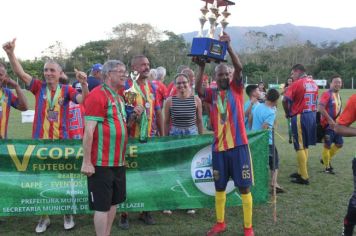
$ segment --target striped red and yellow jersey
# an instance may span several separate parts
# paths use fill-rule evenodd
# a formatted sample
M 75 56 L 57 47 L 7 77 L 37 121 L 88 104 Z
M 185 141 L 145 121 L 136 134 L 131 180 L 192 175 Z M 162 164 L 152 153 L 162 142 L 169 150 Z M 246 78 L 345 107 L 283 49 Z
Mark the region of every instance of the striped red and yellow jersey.
M 214 132 L 213 151 L 224 151 L 233 148 L 237 146 L 248 144 L 248 141 L 244 123 L 243 100 L 243 85 L 242 80 L 238 82 L 234 80 L 230 82 L 229 90 L 221 91 L 216 88 L 207 88 L 205 94 L 205 102 L 210 103 L 210 114 L 212 126 Z M 227 98 L 226 116 L 227 117 L 223 118 L 217 102 L 219 93 L 223 102 Z
M 157 91 L 157 87 L 150 81 L 146 79 L 146 83 L 141 83 L 143 84 L 138 85 L 144 97 L 139 93 L 138 93 L 133 106 L 141 105 L 145 108 L 148 120 L 148 133 L 147 137 L 151 137 L 155 135 L 157 129 L 156 118 L 156 111 L 161 109 L 161 105 L 163 102 L 163 97 Z M 135 122 L 130 129 L 129 137 L 139 137 L 140 133 L 140 123 Z M 133 85 L 132 79 L 126 80 L 125 90 L 131 88 Z M 146 103 L 150 104 L 147 107 Z M 147 82 L 147 87 L 145 86 Z
M 18 102 L 18 98 L 12 93 L 10 89 L 4 88 L 0 88 L 0 139 L 6 139 L 7 137 L 7 133 L 8 123 L 10 111 L 11 106 L 15 108 L 17 108 Z
M 71 86 L 59 84 L 60 90 L 59 96 L 55 99 L 55 90 L 51 92 L 51 96 L 53 100 L 54 106 L 52 111 L 50 111 L 50 106 L 47 97 L 47 86 L 46 82 L 33 78 L 28 88 L 35 96 L 36 101 L 35 104 L 35 114 L 33 126 L 32 137 L 35 139 L 68 139 L 69 137 L 68 127 L 69 127 L 68 111 L 69 107 L 69 100 L 76 102 L 77 91 L 73 88 Z

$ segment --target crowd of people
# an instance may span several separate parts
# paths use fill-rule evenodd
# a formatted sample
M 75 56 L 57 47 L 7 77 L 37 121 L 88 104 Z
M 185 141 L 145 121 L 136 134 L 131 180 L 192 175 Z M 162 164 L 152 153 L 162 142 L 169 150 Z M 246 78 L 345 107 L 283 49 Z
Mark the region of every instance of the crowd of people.
M 356 120 L 355 96 L 351 97 L 343 113 L 339 91 L 343 85 L 340 75 L 332 76 L 330 83 L 330 89 L 322 94 L 318 101 L 318 87 L 303 65 L 295 64 L 281 94 L 275 88 L 266 90 L 264 83 L 245 85 L 242 76 L 242 64 L 238 56 L 231 47 L 229 34 L 224 33 L 219 39 L 228 44 L 227 51 L 231 59 L 232 65 L 218 64 L 210 78 L 205 73 L 206 62 L 197 56 L 193 58 L 197 68 L 197 73 L 187 66 L 179 66 L 172 82 L 165 87 L 166 70 L 162 66 L 152 69 L 148 58 L 142 54 L 132 58 L 129 69 L 120 60 L 108 60 L 103 65 L 99 63 L 92 65 L 89 77 L 84 72 L 75 70 L 76 81 L 71 85 L 60 64 L 54 61 L 46 61 L 43 70 L 44 80 L 37 79 L 25 71 L 15 55 L 16 40 L 9 41 L 3 45 L 13 71 L 35 97 L 35 110 L 32 134 L 32 139 L 82 139 L 84 152 L 81 172 L 87 176 L 89 208 L 94 211 L 94 224 L 96 235 L 109 236 L 116 215 L 117 205 L 126 200 L 126 179 L 125 156 L 128 137 L 136 138 L 143 142 L 148 142 L 150 137 L 161 136 L 196 135 L 203 134 L 205 129 L 213 131 L 212 156 L 212 168 L 216 193 L 215 198 L 216 223 L 207 231 L 207 235 L 212 236 L 224 232 L 227 228 L 225 217 L 226 187 L 231 177 L 242 198 L 244 236 L 254 236 L 252 217 L 253 207 L 253 199 L 250 189 L 253 183 L 253 169 L 246 131 L 269 130 L 269 156 L 268 163 L 271 173 L 271 189 L 273 193 L 283 193 L 287 191 L 278 184 L 279 155 L 274 140 L 274 129 L 276 125 L 277 107 L 280 95 L 283 95 L 282 103 L 289 130 L 289 142 L 294 144 L 297 162 L 297 171 L 290 176 L 293 184 L 310 185 L 308 170 L 309 147 L 317 143 L 316 114 L 320 111 L 324 146 L 321 160 L 325 173 L 334 174 L 331 160 L 343 144 L 343 136 L 356 136 L 356 129 L 347 127 Z M 10 107 L 23 111 L 28 110 L 28 102 L 19 85 L 7 75 L 5 64 L 0 63 L 0 139 L 6 139 Z M 352 235 L 353 228 L 356 223 L 356 193 L 350 200 L 347 214 L 344 221 L 346 235 Z M 38 233 L 45 232 L 50 224 L 50 216 L 42 216 L 34 230 Z M 156 223 L 149 211 L 140 213 L 139 219 L 149 226 Z M 129 216 L 127 212 L 120 212 L 119 228 L 129 229 Z M 70 215 L 64 215 L 64 229 L 71 229 L 75 226 L 74 217 Z M 126 96 L 127 91 L 135 94 L 135 99 L 129 102 Z M 353 165 L 356 190 L 356 164 L 355 158 Z M 195 209 L 187 209 L 188 214 L 195 214 Z M 248 97 L 244 104 L 244 89 Z M 172 214 L 172 210 L 164 210 L 165 214 Z M 134 71 L 133 76 L 129 76 L 128 70 Z M 8 87 L 15 89 L 15 94 Z

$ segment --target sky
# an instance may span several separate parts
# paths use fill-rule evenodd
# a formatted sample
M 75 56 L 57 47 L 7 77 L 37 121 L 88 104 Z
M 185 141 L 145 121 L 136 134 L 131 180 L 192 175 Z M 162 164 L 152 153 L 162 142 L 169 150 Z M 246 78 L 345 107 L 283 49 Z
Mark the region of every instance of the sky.
M 57 41 L 61 42 L 69 52 L 89 41 L 103 40 L 111 38 L 112 28 L 122 23 L 149 23 L 160 31 L 169 30 L 177 34 L 199 30 L 200 26 L 198 19 L 201 15 L 200 9 L 205 3 L 200 0 L 101 0 L 62 0 L 58 1 L 48 0 L 13 0 L 1 2 L 1 11 L 0 16 L 1 22 L 0 45 L 16 37 L 16 55 L 22 59 L 33 59 L 41 56 L 41 52 Z M 237 4 L 230 7 L 231 16 L 228 18 L 229 26 L 260 26 L 289 23 L 300 26 L 315 26 L 335 29 L 356 26 L 356 0 L 340 0 L 336 1 L 326 0 L 300 0 L 296 1 L 288 0 L 232 0 Z M 1 49 L 0 58 L 7 56 Z M 208 23 L 204 27 L 207 29 Z

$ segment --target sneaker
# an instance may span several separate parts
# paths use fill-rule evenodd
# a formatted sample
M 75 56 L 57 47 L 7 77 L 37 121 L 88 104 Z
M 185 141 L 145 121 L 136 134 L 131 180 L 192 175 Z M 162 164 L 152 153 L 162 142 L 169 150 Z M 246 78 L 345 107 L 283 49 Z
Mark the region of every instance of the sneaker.
M 335 173 L 331 167 L 327 168 L 326 167 L 324 173 L 332 174 L 336 174 Z
M 293 173 L 288 177 L 293 178 L 299 178 L 302 176 L 296 172 L 294 173 Z
M 286 192 L 282 187 L 278 186 L 276 188 L 276 192 L 277 194 L 281 193 L 285 193 Z M 271 186 L 271 194 L 273 194 L 273 186 Z
M 165 210 L 164 209 L 163 214 L 170 215 L 172 214 L 172 211 L 170 210 Z
M 207 232 L 206 236 L 214 236 L 218 234 L 226 231 L 226 226 L 225 222 L 221 222 L 223 223 L 217 223 Z
M 289 139 L 289 143 L 292 144 L 293 142 L 291 136 Z
M 193 209 L 189 209 L 188 211 L 187 209 L 187 214 L 193 215 L 197 212 Z
M 123 229 L 124 230 L 128 230 L 129 228 L 129 224 L 128 215 L 126 214 L 121 214 L 119 224 L 119 228 Z
M 299 178 L 292 179 L 291 182 L 294 183 L 305 185 L 309 185 L 309 181 L 307 178 L 306 180 L 301 177 L 297 177 Z
M 252 226 L 249 228 L 244 228 L 244 236 L 254 236 L 254 232 Z
M 41 233 L 45 232 L 50 225 L 50 220 L 48 216 L 41 216 L 41 217 L 36 227 L 35 232 L 37 233 Z
M 73 228 L 74 228 L 75 224 L 73 217 L 73 215 L 64 215 L 64 228 L 65 230 L 69 230 Z
M 152 217 L 150 213 L 151 212 L 142 212 L 139 217 L 139 220 L 143 221 L 145 224 L 150 225 L 155 225 L 155 222 Z

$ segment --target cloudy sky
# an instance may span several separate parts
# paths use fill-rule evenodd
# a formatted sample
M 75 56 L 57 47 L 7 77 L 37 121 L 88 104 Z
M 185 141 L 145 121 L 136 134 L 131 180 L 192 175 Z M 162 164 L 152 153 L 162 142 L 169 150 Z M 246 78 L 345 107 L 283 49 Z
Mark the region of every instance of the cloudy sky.
M 108 39 L 113 27 L 123 22 L 148 23 L 160 30 L 169 30 L 178 33 L 194 31 L 199 29 L 198 19 L 201 14 L 199 10 L 205 3 L 200 0 L 106 0 L 95 1 L 91 0 L 63 0 L 59 1 L 45 0 L 12 0 L 1 2 L 1 11 L 0 15 L 1 23 L 0 43 L 2 44 L 16 36 L 17 44 L 16 54 L 23 59 L 31 59 L 41 56 L 41 52 L 56 41 L 60 41 L 68 50 L 72 50 L 76 47 L 90 41 Z M 237 4 L 229 9 L 232 14 L 229 20 L 231 26 L 261 26 L 288 23 L 301 26 L 316 26 L 336 29 L 339 28 L 356 26 L 356 0 L 340 0 L 336 1 L 326 0 L 301 0 L 297 1 L 285 0 L 232 0 Z M 5 57 L 5 53 L 1 50 L 0 57 Z

